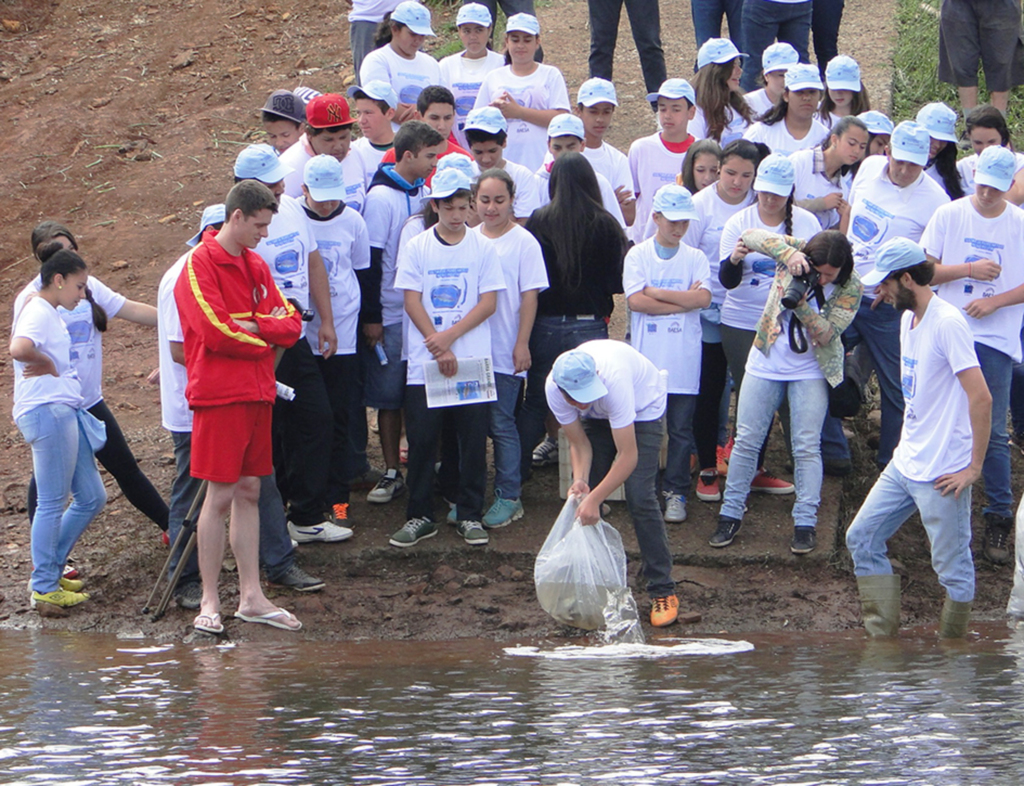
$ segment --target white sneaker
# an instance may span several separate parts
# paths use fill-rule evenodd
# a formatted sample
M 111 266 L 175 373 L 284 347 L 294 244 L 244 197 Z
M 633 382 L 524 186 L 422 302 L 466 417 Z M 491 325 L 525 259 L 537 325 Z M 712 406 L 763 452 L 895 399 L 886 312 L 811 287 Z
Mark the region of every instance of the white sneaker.
M 668 492 L 663 492 L 666 501 L 666 505 L 664 515 L 664 521 L 668 523 L 680 523 L 685 521 L 687 517 L 685 502 L 679 494 Z
M 354 534 L 352 529 L 334 524 L 333 522 L 325 521 L 315 525 L 307 526 L 298 526 L 289 521 L 287 525 L 289 533 L 293 541 L 300 543 L 317 542 L 339 542 L 351 538 Z
M 532 467 L 543 467 L 558 463 L 559 459 L 559 455 L 558 442 L 545 435 L 545 439 L 533 449 L 532 456 Z
M 388 469 L 375 486 L 367 495 L 367 502 L 382 504 L 390 502 L 396 496 L 402 493 L 405 489 L 405 482 L 400 472 L 394 469 Z

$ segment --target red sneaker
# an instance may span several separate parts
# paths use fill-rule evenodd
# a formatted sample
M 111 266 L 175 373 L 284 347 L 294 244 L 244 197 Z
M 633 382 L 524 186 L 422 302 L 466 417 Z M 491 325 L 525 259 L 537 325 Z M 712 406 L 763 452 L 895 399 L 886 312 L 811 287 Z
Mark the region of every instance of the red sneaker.
M 702 471 L 698 477 L 696 489 L 696 495 L 701 501 L 710 502 L 716 502 L 721 501 L 722 497 L 718 481 L 718 475 L 715 470 L 711 469 Z
M 775 495 L 783 495 L 792 494 L 796 491 L 794 484 L 776 477 L 766 470 L 762 468 L 755 477 L 751 484 L 751 491 Z
M 164 547 L 169 547 L 170 544 L 169 535 L 168 531 L 163 531 L 161 535 L 161 541 Z

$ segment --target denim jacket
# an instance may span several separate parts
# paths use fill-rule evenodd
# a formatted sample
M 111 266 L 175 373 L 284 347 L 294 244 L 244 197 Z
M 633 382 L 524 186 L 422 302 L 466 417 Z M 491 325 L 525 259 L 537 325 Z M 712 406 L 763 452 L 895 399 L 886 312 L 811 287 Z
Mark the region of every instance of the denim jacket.
M 853 320 L 859 308 L 863 287 L 856 272 L 852 270 L 850 278 L 844 285 L 835 287 L 819 313 L 804 302 L 792 311 L 806 329 L 820 367 L 830 386 L 834 388 L 842 382 L 845 352 L 840 336 Z M 807 241 L 793 237 L 780 235 L 761 229 L 747 229 L 742 236 L 743 243 L 752 250 L 773 257 L 778 265 L 766 305 L 756 329 L 753 345 L 766 356 L 782 329 L 780 316 L 784 310 L 781 300 L 793 278 L 785 264 L 793 253 L 803 250 Z

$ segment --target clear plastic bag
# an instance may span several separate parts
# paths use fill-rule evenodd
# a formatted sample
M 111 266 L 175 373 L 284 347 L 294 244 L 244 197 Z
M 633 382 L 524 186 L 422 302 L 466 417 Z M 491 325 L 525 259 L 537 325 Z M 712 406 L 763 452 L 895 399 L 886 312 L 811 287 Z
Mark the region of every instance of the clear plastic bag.
M 1017 620 L 1024 620 L 1024 500 L 1022 500 L 1016 513 L 1015 530 L 1015 538 L 1014 581 L 1007 607 L 1007 614 Z
M 596 526 L 583 526 L 577 519 L 578 498 L 570 495 L 537 556 L 534 572 L 535 584 L 539 602 L 544 610 L 561 623 L 586 630 L 606 628 L 609 635 L 618 641 L 642 642 L 643 638 L 635 603 L 626 581 L 626 556 L 619 533 L 610 525 L 602 520 Z

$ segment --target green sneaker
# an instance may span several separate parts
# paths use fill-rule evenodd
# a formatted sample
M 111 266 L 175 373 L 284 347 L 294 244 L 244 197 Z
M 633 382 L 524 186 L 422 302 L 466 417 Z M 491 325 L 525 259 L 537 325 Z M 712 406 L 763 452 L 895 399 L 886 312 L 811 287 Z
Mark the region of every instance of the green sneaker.
M 458 521 L 455 526 L 458 533 L 465 541 L 469 545 L 486 545 L 489 541 L 489 535 L 479 521 Z
M 392 535 L 389 541 L 390 545 L 402 548 L 408 548 L 427 538 L 434 537 L 437 533 L 437 527 L 429 518 L 414 518 L 407 521 L 403 527 Z
M 523 517 L 524 509 L 520 499 L 506 499 L 497 494 L 494 502 L 483 518 L 483 526 L 488 529 L 493 529 L 505 527 L 510 523 Z
M 63 589 L 59 589 L 45 594 L 33 591 L 32 596 L 33 603 L 44 603 L 65 608 L 77 605 L 89 599 L 89 594 L 84 592 L 73 592 Z

